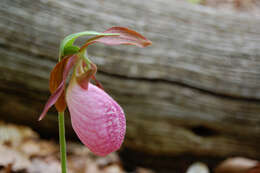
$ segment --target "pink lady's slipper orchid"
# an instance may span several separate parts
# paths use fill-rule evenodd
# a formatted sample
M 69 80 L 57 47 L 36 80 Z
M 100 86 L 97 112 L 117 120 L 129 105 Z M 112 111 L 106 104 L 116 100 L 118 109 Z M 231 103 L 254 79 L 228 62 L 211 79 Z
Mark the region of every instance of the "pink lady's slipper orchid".
M 44 117 L 50 107 L 55 104 L 56 108 L 60 113 L 65 111 L 67 104 L 71 117 L 72 127 L 81 141 L 93 152 L 97 155 L 104 156 L 120 148 L 124 138 L 126 127 L 125 115 L 122 109 L 116 101 L 112 98 L 102 89 L 101 84 L 95 79 L 95 74 L 97 70 L 96 65 L 87 58 L 85 53 L 88 45 L 98 42 L 110 45 L 118 45 L 122 44 L 135 45 L 141 47 L 149 46 L 151 42 L 135 31 L 121 27 L 113 27 L 100 34 L 98 32 L 88 31 L 71 35 L 65 38 L 61 44 L 60 53 L 60 60 L 53 69 L 50 76 L 50 90 L 52 94 L 47 102 L 39 119 L 40 120 Z M 80 48 L 74 45 L 73 44 L 76 38 L 84 35 L 92 35 L 96 36 L 90 39 Z M 66 80 L 69 74 L 69 72 L 74 66 L 74 70 L 69 85 L 65 93 Z M 90 83 L 90 79 L 94 80 L 97 86 Z

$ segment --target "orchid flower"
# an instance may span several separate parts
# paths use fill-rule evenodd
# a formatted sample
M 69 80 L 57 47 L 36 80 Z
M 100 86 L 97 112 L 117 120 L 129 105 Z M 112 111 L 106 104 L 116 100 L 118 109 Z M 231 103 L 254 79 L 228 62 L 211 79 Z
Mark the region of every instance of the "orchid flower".
M 131 45 L 135 45 L 139 47 L 145 47 L 151 44 L 151 42 L 140 34 L 127 28 L 119 27 L 113 27 L 102 33 L 91 31 L 87 31 L 74 34 L 67 36 L 61 43 L 59 61 L 51 72 L 49 86 L 51 94 L 39 118 L 39 120 L 43 119 L 50 107 L 54 105 L 59 113 L 63 113 L 68 105 L 73 129 L 83 144 L 84 144 L 94 153 L 100 156 L 104 156 L 119 149 L 124 139 L 126 128 L 126 122 L 124 112 L 118 103 L 104 91 L 101 84 L 97 80 L 95 76 L 97 69 L 96 65 L 87 57 L 86 52 L 88 45 L 98 42 L 108 45 L 119 45 L 124 44 Z M 74 43 L 77 37 L 88 35 L 95 36 L 86 41 L 86 43 L 81 47 L 75 46 Z M 66 89 L 66 81 L 72 68 L 74 68 L 68 87 Z M 91 78 L 95 81 L 96 85 L 90 83 Z

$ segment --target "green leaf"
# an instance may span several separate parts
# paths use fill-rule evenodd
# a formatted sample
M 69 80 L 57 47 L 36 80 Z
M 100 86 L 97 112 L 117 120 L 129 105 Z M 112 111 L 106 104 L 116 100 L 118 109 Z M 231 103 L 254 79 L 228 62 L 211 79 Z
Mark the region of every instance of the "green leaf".
M 73 54 L 77 53 L 79 51 L 79 47 L 73 45 L 75 41 L 78 37 L 90 35 L 91 36 L 107 36 L 120 35 L 116 33 L 101 33 L 93 31 L 86 31 L 82 32 L 76 33 L 66 36 L 62 42 L 61 41 L 60 48 L 59 57 L 60 59 L 64 56 L 66 55 Z

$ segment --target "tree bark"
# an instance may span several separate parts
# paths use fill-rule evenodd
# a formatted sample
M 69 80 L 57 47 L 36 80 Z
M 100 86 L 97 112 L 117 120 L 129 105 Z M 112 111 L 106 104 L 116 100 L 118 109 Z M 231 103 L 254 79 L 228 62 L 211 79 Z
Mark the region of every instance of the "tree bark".
M 217 10 L 180 1 L 168 0 L 159 1 L 155 0 L 145 1 L 134 0 L 130 1 L 93 1 L 77 0 L 73 1 L 65 0 L 59 1 L 1 0 L 0 5 L 0 51 L 1 55 L 0 68 L 0 107 L 1 119 L 30 125 L 43 134 L 57 134 L 57 119 L 53 108 L 42 122 L 37 122 L 37 118 L 49 95 L 48 88 L 48 79 L 50 71 L 57 61 L 58 50 L 60 40 L 68 34 L 85 30 L 93 30 L 102 31 L 112 26 L 121 25 L 137 30 L 154 42 L 150 48 L 140 49 L 126 46 L 114 47 L 109 47 L 98 44 L 90 47 L 88 52 L 92 59 L 98 66 L 98 78 L 106 89 L 124 108 L 127 118 L 127 133 L 124 146 L 135 150 L 155 154 L 172 156 L 187 153 L 202 156 L 215 156 L 224 157 L 239 155 L 256 158 L 260 158 L 259 146 L 260 138 L 260 76 L 260 20 L 260 16 L 239 15 L 239 13 Z M 68 120 L 68 135 L 74 134 Z

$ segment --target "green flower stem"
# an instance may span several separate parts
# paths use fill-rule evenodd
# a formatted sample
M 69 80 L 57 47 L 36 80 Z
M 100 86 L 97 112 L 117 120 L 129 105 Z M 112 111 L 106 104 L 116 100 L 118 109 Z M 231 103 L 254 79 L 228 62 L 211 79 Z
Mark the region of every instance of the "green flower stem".
M 59 135 L 60 147 L 60 151 L 61 167 L 62 173 L 66 173 L 67 172 L 66 169 L 67 165 L 66 167 L 66 147 L 65 130 L 64 113 L 65 112 L 60 112 L 58 113 L 59 125 Z

